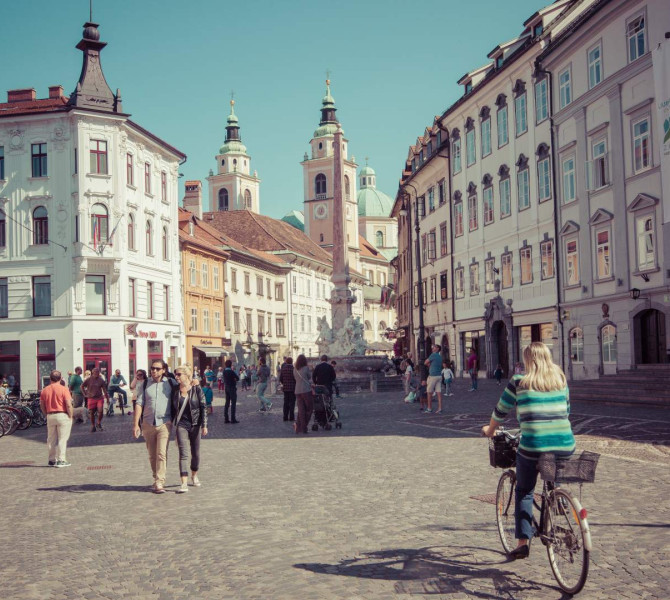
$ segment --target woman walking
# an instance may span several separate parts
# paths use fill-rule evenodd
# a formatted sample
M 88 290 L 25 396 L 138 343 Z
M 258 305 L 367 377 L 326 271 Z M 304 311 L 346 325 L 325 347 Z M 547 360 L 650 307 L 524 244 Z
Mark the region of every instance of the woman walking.
M 133 414 L 134 414 L 136 402 L 138 397 L 142 395 L 147 379 L 147 375 L 146 371 L 142 369 L 138 369 L 129 387 L 132 392 L 132 400 Z
M 207 425 L 207 413 L 205 396 L 201 387 L 192 385 L 192 371 L 189 365 L 181 365 L 175 369 L 174 373 L 180 387 L 174 388 L 171 400 L 174 423 L 179 451 L 181 486 L 177 491 L 181 493 L 188 492 L 188 475 L 189 461 L 193 486 L 197 487 L 201 486 L 198 476 L 200 457 L 200 438 L 208 434 Z
M 313 411 L 313 402 L 311 378 L 310 370 L 307 364 L 306 357 L 302 354 L 297 357 L 293 372 L 295 379 L 295 393 L 297 401 L 298 411 L 298 415 L 294 427 L 296 434 L 303 433 L 308 434 L 308 427 Z

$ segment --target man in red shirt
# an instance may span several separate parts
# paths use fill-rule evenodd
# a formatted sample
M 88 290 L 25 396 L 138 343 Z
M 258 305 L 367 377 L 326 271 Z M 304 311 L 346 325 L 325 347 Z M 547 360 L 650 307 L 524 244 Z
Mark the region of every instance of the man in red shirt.
M 54 369 L 50 374 L 50 384 L 43 389 L 40 395 L 40 407 L 47 419 L 47 429 L 48 433 L 47 442 L 49 456 L 48 461 L 49 466 L 54 466 L 59 468 L 72 466 L 66 459 L 66 446 L 71 432 L 73 412 L 73 407 L 70 392 L 66 386 L 61 385 L 62 376 L 60 371 Z
M 86 397 L 92 426 L 91 432 L 96 432 L 96 427 L 95 416 L 96 410 L 98 415 L 97 430 L 104 431 L 102 425 L 104 402 L 105 399 L 111 403 L 107 388 L 107 385 L 98 368 L 94 368 L 91 372 L 91 376 L 82 383 L 81 388 Z

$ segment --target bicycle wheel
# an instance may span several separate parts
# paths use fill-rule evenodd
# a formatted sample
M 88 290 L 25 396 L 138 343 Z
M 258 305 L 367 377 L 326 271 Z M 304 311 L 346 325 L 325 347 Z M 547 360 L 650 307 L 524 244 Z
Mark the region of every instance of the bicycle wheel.
M 496 498 L 496 522 L 501 542 L 505 552 L 509 553 L 516 547 L 515 530 L 515 497 L 516 477 L 514 472 L 510 470 L 503 473 L 498 483 Z
M 585 526 L 580 515 L 581 507 L 573 498 L 570 493 L 562 489 L 555 489 L 547 505 L 546 528 L 548 557 L 553 574 L 561 589 L 570 594 L 575 594 L 582 589 L 587 579 L 589 567 L 589 552 L 584 534 Z

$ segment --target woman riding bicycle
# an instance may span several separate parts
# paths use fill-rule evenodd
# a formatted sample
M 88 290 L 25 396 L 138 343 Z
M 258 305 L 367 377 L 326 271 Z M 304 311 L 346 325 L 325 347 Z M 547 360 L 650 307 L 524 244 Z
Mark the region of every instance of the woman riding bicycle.
M 512 558 L 527 558 L 529 554 L 529 541 L 533 536 L 532 522 L 534 490 L 537 479 L 537 460 L 541 454 L 551 452 L 558 458 L 570 456 L 575 451 L 575 441 L 569 420 L 570 406 L 566 377 L 560 367 L 553 362 L 550 350 L 543 342 L 532 342 L 523 352 L 525 375 L 514 375 L 510 380 L 491 416 L 490 424 L 482 427 L 482 436 L 493 437 L 498 426 L 503 423 L 509 412 L 516 406 L 521 433 L 516 461 L 515 530 L 518 545 L 511 553 Z

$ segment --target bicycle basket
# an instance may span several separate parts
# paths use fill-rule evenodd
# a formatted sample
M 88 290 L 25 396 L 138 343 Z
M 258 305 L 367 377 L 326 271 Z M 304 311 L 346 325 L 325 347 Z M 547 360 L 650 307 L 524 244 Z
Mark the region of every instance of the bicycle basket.
M 489 439 L 489 451 L 490 465 L 495 468 L 508 468 L 516 465 L 516 457 L 518 440 L 514 439 L 511 440 L 502 435 L 497 435 Z
M 580 455 L 574 455 L 567 458 L 556 458 L 553 453 L 549 453 L 541 455 L 538 461 L 538 470 L 542 479 L 546 481 L 551 481 L 559 483 L 573 483 L 594 482 L 596 469 L 600 455 L 596 453 L 587 451 L 583 451 Z

